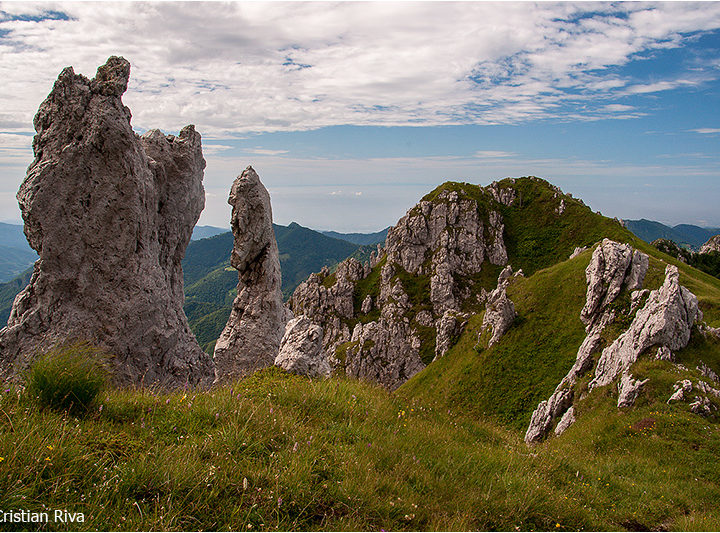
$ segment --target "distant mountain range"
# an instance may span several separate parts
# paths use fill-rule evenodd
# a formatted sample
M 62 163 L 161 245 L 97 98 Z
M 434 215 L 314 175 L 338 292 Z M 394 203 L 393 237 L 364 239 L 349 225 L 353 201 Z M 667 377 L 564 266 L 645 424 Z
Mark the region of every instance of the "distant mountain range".
M 638 220 L 624 220 L 625 225 L 633 234 L 649 243 L 659 238 L 670 240 L 682 247 L 685 247 L 696 251 L 714 235 L 720 234 L 720 228 L 714 228 L 702 227 L 686 224 L 682 224 L 671 227 L 658 222 L 644 219 Z
M 347 241 L 360 245 L 371 245 L 385 242 L 389 228 L 391 227 L 388 227 L 378 232 L 366 234 L 360 233 L 340 233 L 333 231 L 321 231 L 322 234 L 330 237 Z
M 192 233 L 191 238 L 192 241 L 197 240 L 208 238 L 230 231 L 230 229 L 211 226 L 195 226 Z
M 4 223 L 0 223 L 0 283 L 10 281 L 28 268 L 38 257 L 36 253 L 29 245 L 23 231 L 24 226 Z

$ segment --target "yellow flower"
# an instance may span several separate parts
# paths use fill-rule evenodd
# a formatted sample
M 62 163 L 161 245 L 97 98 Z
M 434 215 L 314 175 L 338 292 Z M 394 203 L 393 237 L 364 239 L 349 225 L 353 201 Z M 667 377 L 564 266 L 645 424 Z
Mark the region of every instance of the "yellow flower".
M 4 457 L 0 457 L 0 462 L 4 461 Z
M 561 527 L 560 523 L 556 523 L 556 526 L 554 527 L 558 528 Z
M 53 446 L 49 445 L 48 444 L 47 449 L 52 451 L 53 450 Z
M 50 461 L 51 460 L 50 457 L 46 457 L 45 460 L 46 461 Z

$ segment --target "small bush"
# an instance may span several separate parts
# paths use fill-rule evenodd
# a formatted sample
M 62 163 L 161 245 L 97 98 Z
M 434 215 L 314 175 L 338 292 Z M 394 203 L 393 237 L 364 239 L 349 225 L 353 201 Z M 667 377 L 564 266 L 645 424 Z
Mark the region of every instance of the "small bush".
M 107 357 L 102 351 L 88 343 L 75 343 L 54 348 L 39 357 L 31 366 L 26 378 L 26 393 L 42 406 L 58 410 L 65 410 L 78 414 L 86 411 L 98 395 L 107 385 L 109 378 L 107 367 Z

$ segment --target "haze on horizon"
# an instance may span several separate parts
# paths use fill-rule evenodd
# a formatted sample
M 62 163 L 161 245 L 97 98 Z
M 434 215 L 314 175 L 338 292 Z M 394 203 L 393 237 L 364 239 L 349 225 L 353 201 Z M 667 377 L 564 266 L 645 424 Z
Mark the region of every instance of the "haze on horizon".
M 336 3 L 14 2 L 1 2 L 0 19 L 0 221 L 20 220 L 15 194 L 32 159 L 32 118 L 60 71 L 68 65 L 90 78 L 110 55 L 122 55 L 132 63 L 130 86 L 123 100 L 133 113 L 132 126 L 140 133 L 155 127 L 171 134 L 190 123 L 204 136 L 206 207 L 199 224 L 228 227 L 230 211 L 226 201 L 232 179 L 251 163 L 271 193 L 275 221 L 322 229 L 369 232 L 391 225 L 426 193 L 447 179 L 484 184 L 507 176 L 540 175 L 606 215 L 629 219 L 646 218 L 669 224 L 720 225 L 720 2 L 634 3 L 528 3 L 502 2 Z

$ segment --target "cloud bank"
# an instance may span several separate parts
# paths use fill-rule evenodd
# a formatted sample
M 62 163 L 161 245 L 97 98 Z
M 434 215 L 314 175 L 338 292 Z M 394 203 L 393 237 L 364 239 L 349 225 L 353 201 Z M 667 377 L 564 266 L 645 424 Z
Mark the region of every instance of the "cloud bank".
M 450 2 L 388 3 L 201 3 L 71 2 L 37 4 L 13 2 L 0 4 L 1 102 L 14 102 L 0 113 L 0 132 L 29 131 L 33 113 L 62 68 L 68 65 L 90 77 L 109 55 L 124 55 L 133 65 L 131 85 L 124 102 L 133 110 L 135 128 L 159 127 L 171 131 L 193 122 L 205 136 L 220 138 L 249 132 L 298 131 L 339 124 L 380 125 L 515 124 L 538 119 L 585 120 L 638 117 L 642 112 L 620 98 L 702 84 L 719 73 L 716 65 L 694 64 L 686 72 L 668 73 L 664 79 L 636 79 L 622 70 L 630 62 L 644 60 L 656 51 L 680 47 L 700 33 L 720 28 L 720 3 L 611 4 Z

